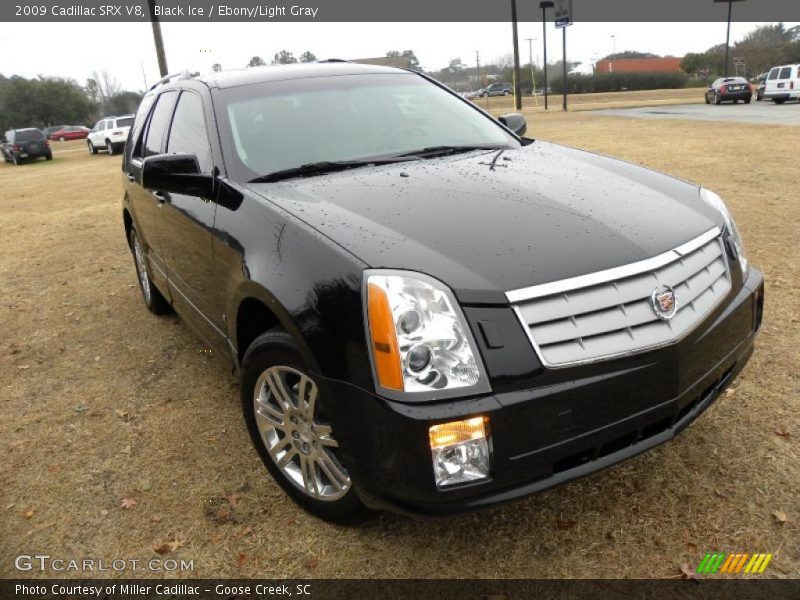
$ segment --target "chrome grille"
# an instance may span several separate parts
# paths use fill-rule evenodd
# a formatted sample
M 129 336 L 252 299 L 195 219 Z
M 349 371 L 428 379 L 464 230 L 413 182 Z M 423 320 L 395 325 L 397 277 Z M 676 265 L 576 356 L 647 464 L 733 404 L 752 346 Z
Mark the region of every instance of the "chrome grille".
M 545 366 L 556 367 L 604 359 L 651 349 L 679 340 L 707 315 L 728 293 L 731 287 L 727 261 L 720 230 L 716 228 L 675 249 L 648 260 L 592 274 L 509 292 L 506 295 L 526 330 L 537 353 Z M 668 286 L 673 289 L 677 306 L 674 316 L 669 320 L 659 319 L 653 307 L 652 295 L 659 286 Z

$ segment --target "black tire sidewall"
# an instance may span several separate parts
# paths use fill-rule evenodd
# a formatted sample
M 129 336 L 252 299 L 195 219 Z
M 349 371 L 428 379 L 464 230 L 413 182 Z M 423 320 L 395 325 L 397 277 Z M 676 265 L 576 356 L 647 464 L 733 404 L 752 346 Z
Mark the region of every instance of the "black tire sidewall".
M 281 330 L 272 330 L 256 338 L 245 354 L 242 364 L 240 389 L 243 414 L 248 431 L 261 460 L 277 484 L 299 505 L 308 512 L 324 520 L 343 525 L 356 524 L 369 518 L 375 513 L 364 507 L 353 486 L 342 499 L 330 502 L 317 500 L 306 495 L 290 482 L 271 458 L 257 426 L 253 401 L 256 383 L 263 371 L 272 366 L 280 365 L 294 368 L 305 373 L 311 378 L 310 371 L 289 334 Z
M 156 287 L 150 278 L 148 273 L 146 273 L 151 291 L 149 302 L 142 289 L 141 282 L 139 276 L 139 266 L 135 258 L 134 237 L 139 238 L 135 228 L 131 228 L 129 236 L 129 245 L 131 250 L 137 281 L 137 285 L 143 302 L 149 311 L 156 315 L 162 315 L 171 311 L 171 306 Z

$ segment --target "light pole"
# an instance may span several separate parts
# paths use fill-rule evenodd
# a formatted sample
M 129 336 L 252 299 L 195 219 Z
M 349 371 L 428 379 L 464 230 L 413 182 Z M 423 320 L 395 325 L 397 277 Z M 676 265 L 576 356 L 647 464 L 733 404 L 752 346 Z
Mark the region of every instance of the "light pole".
M 162 77 L 166 77 L 168 73 L 168 70 L 165 51 L 160 26 L 159 20 L 155 13 L 155 9 L 154 0 L 148 0 L 148 5 L 152 27 L 156 52 L 159 66 L 159 70 Z
M 745 1 L 743 0 L 713 0 L 714 3 L 728 2 L 727 26 L 727 30 L 725 52 L 725 61 L 723 70 L 726 77 L 729 76 L 729 65 L 730 31 L 732 11 L 732 3 L 734 2 Z
M 517 19 L 517 13 L 516 0 L 511 0 L 512 24 L 514 59 L 514 86 L 515 110 L 521 110 L 522 106 L 522 101 L 520 93 L 520 85 L 519 81 L 520 73 Z
M 616 57 L 616 52 L 615 47 L 616 39 L 615 41 L 616 36 L 617 35 L 613 34 L 610 36 L 612 40 L 612 56 L 610 64 L 609 72 L 613 72 L 613 68 L 615 59 Z
M 539 3 L 539 6 L 542 10 L 543 43 L 543 64 L 544 86 L 544 90 L 545 110 L 548 110 L 548 76 L 547 53 L 546 28 L 546 9 L 554 7 L 554 2 L 550 0 L 544 0 Z
M 529 60 L 531 73 L 532 83 L 532 94 L 534 98 L 534 103 L 536 107 L 538 104 L 536 97 L 535 88 L 536 90 L 535 83 L 534 68 L 532 58 L 532 42 L 538 39 L 534 37 L 535 38 L 525 38 L 529 43 Z

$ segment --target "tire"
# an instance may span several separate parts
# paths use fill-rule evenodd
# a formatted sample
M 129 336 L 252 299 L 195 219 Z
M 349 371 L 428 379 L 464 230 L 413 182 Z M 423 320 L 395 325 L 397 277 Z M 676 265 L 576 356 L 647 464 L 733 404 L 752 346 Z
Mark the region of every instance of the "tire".
M 131 228 L 129 239 L 130 246 L 133 256 L 140 291 L 145 305 L 150 312 L 156 315 L 162 315 L 171 312 L 171 306 L 155 286 L 149 276 L 146 259 L 135 229 Z
M 746 104 L 750 104 L 751 102 L 751 98 L 746 98 L 745 100 L 744 98 L 744 103 Z
M 317 398 L 318 388 L 309 374 L 309 370 L 291 336 L 277 327 L 255 339 L 245 353 L 242 363 L 241 398 L 244 418 L 253 443 L 262 461 L 278 485 L 301 507 L 318 518 L 342 525 L 352 525 L 365 521 L 376 514 L 362 503 L 353 487 L 345 467 L 339 462 L 336 449 L 338 445 L 323 413 L 321 403 Z
M 785 101 L 785 99 L 773 99 L 773 101 L 774 103 L 779 105 L 784 103 Z
M 65 137 L 61 136 L 57 139 L 61 142 L 62 142 L 66 141 Z
M 717 93 L 715 93 L 714 100 L 714 104 L 716 105 L 720 105 L 722 101 L 722 100 L 721 96 Z
M 96 155 L 98 152 L 97 148 L 95 147 L 91 141 L 92 140 L 88 140 L 87 142 L 88 150 L 91 155 Z
M 49 153 L 45 155 L 45 159 L 48 161 L 50 161 L 54 158 L 53 157 L 52 153 Z
M 110 156 L 115 154 L 114 147 L 111 141 L 110 140 L 106 140 L 106 150 L 108 155 Z

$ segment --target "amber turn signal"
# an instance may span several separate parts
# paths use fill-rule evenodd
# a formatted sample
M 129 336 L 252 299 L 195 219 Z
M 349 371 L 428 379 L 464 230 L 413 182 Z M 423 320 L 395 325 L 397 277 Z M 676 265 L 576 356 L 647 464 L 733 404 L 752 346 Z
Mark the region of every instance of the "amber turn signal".
M 376 375 L 381 386 L 388 389 L 397 390 L 403 390 L 403 380 L 400 356 L 392 314 L 387 294 L 381 286 L 371 283 L 368 286 L 368 316 Z
M 474 440 L 482 439 L 487 437 L 486 425 L 488 421 L 488 417 L 479 416 L 465 420 L 450 422 L 432 426 L 429 430 L 430 447 L 434 449 Z

